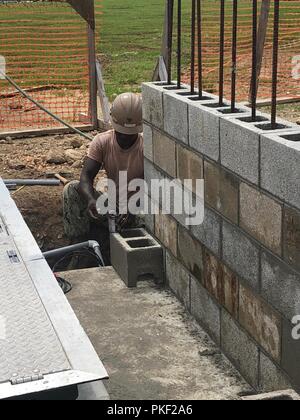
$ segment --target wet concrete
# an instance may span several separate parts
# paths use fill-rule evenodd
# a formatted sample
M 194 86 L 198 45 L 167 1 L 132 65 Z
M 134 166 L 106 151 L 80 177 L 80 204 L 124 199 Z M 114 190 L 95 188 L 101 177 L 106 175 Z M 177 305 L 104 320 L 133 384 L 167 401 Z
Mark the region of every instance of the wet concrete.
M 110 375 L 110 380 L 105 383 L 111 398 L 119 400 L 128 399 L 136 400 L 185 399 L 208 399 L 212 400 L 227 399 L 238 399 L 239 395 L 249 391 L 249 387 L 223 355 L 219 351 L 205 333 L 187 313 L 175 297 L 167 290 L 157 287 L 150 281 L 141 282 L 137 289 L 127 289 L 112 268 L 99 269 L 95 268 L 64 273 L 63 277 L 72 283 L 74 289 L 67 295 L 70 302 Z

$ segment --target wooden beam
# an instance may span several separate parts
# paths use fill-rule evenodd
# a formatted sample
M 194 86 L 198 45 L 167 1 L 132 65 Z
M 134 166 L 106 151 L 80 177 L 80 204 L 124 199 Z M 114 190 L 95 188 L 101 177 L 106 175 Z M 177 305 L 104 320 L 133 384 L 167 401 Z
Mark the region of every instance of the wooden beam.
M 166 1 L 165 14 L 163 31 L 161 49 L 160 55 L 157 61 L 152 80 L 155 81 L 165 81 L 167 80 L 167 73 L 168 51 L 168 6 Z M 166 78 L 162 78 L 162 77 L 166 77 Z
M 12 138 L 16 138 L 37 137 L 49 135 L 54 135 L 74 133 L 71 129 L 67 128 L 49 128 L 45 129 L 37 129 L 25 130 L 6 132 L 0 132 L 0 139 L 5 139 L 8 137 Z M 74 126 L 81 131 L 85 132 L 92 131 L 93 127 L 90 125 L 79 125 L 81 126 Z
M 284 97 L 277 100 L 277 104 L 287 104 L 300 103 L 300 96 L 296 96 L 294 97 Z M 265 99 L 257 101 L 257 107 L 271 106 L 272 102 L 271 98 L 267 99 Z M 246 106 L 250 106 L 250 102 L 247 102 L 243 104 Z
M 89 92 L 90 96 L 89 107 L 89 114 L 91 117 L 91 121 L 94 128 L 97 129 L 98 125 L 97 99 L 97 84 L 96 61 L 96 56 L 95 33 L 95 25 L 94 4 L 94 0 L 89 0 L 88 2 L 90 6 L 90 12 L 93 11 L 92 16 L 92 20 L 87 23 L 88 43 L 88 50 L 89 72 Z
M 94 0 L 66 0 L 80 16 L 89 24 L 93 27 L 93 30 L 95 27 L 95 23 L 94 4 Z
M 97 82 L 98 90 L 98 95 L 100 100 L 102 111 L 103 120 L 105 124 L 109 124 L 110 122 L 110 106 L 109 101 L 106 95 L 105 87 L 103 78 L 102 74 L 102 70 L 100 61 L 97 58 L 96 63 Z

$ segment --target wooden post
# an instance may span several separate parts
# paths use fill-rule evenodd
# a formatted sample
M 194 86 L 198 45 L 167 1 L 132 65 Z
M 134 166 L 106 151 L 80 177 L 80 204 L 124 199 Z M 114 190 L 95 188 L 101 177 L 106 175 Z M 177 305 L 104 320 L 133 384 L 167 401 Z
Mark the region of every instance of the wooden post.
M 161 51 L 160 56 L 158 59 L 154 72 L 152 80 L 155 81 L 166 81 L 168 72 L 167 68 L 168 56 L 168 6 L 166 1 L 165 13 L 164 24 L 162 40 Z
M 271 0 L 262 0 L 261 11 L 260 15 L 258 31 L 257 36 L 257 73 L 256 90 L 258 91 L 259 86 L 259 82 L 261 71 L 265 46 L 269 19 L 271 4 Z M 251 85 L 249 96 L 249 104 L 252 100 L 252 87 Z
M 110 122 L 110 106 L 108 98 L 107 98 L 103 79 L 102 72 L 101 64 L 99 60 L 97 58 L 96 63 L 97 80 L 98 84 L 98 93 L 101 105 L 103 120 L 105 126 L 109 126 Z
M 87 24 L 88 38 L 88 46 L 89 76 L 89 83 L 90 105 L 89 114 L 91 117 L 91 123 L 96 130 L 98 127 L 97 97 L 97 84 L 96 61 L 96 57 L 95 34 L 95 23 L 94 4 L 94 0 L 89 2 L 92 9 L 90 14 L 90 18 Z

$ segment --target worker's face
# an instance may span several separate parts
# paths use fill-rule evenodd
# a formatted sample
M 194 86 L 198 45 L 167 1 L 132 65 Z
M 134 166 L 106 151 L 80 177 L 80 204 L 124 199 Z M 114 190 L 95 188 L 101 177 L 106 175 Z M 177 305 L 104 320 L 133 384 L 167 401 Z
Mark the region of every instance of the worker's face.
M 138 138 L 138 134 L 129 135 L 116 132 L 116 135 L 117 141 L 119 145 L 122 149 L 126 150 L 132 147 L 137 140 Z

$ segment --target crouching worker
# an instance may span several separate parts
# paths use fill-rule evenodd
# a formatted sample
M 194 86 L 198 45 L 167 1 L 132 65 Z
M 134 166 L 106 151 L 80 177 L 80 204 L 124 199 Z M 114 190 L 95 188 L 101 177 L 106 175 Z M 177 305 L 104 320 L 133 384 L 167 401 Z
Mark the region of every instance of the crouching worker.
M 116 98 L 111 109 L 111 118 L 113 130 L 97 135 L 90 145 L 81 175 L 80 182 L 74 181 L 67 185 L 64 190 L 63 205 L 65 233 L 72 243 L 90 239 L 94 239 L 99 241 L 102 248 L 107 248 L 108 244 L 103 246 L 104 241 L 108 241 L 109 233 L 109 215 L 100 214 L 97 208 L 97 201 L 103 192 L 103 188 L 95 188 L 95 181 L 100 171 L 104 169 L 109 180 L 114 182 L 117 195 L 116 199 L 119 206 L 118 197 L 122 197 L 120 189 L 125 187 L 120 184 L 120 172 L 123 177 L 125 172 L 127 178 L 125 186 L 126 202 L 129 198 L 128 186 L 131 181 L 144 178 L 143 140 L 142 131 L 142 102 L 140 97 L 131 93 L 125 93 Z M 116 224 L 116 228 L 138 227 L 141 218 L 127 213 L 115 216 L 112 225 Z M 97 186 L 102 186 L 100 181 Z M 107 250 L 103 249 L 104 255 Z

